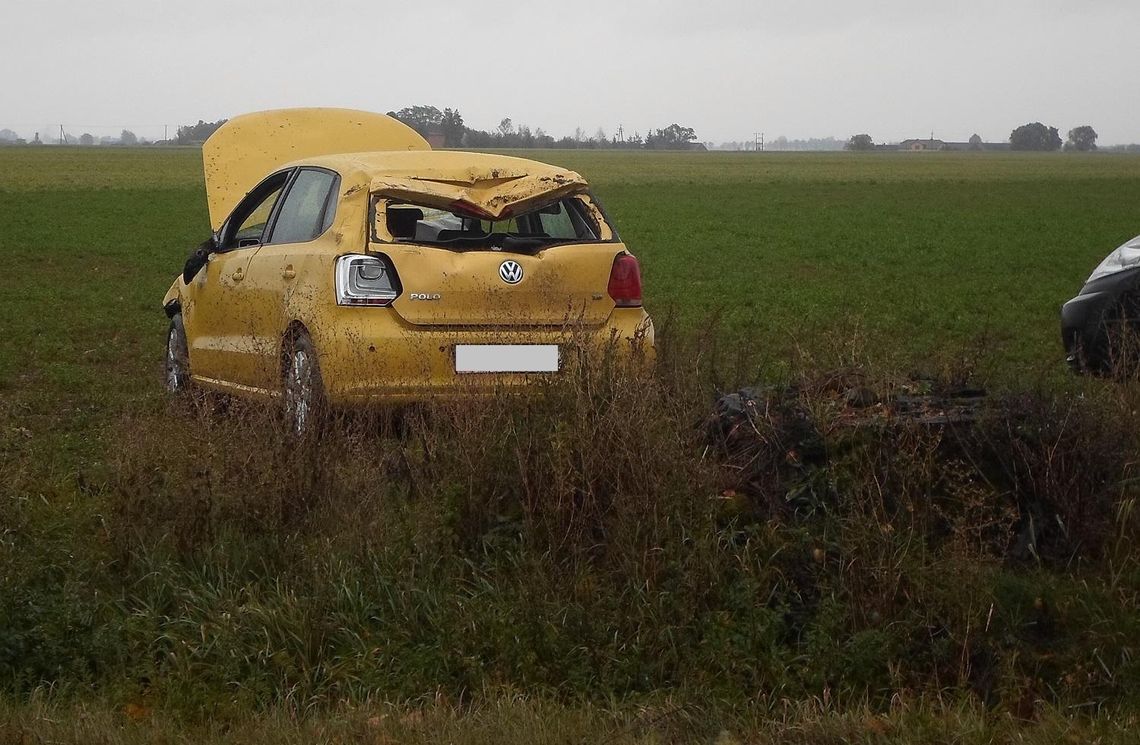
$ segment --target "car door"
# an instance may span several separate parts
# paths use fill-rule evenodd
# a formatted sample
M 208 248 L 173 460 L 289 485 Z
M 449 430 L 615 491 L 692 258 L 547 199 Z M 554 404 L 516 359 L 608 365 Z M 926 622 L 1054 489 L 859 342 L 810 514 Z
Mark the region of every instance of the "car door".
M 248 291 L 246 281 L 250 263 L 266 236 L 292 170 L 270 176 L 246 196 L 223 225 L 218 238 L 218 249 L 210 255 L 206 265 L 186 289 L 183 306 L 183 318 L 187 335 L 191 371 L 194 377 L 231 386 L 257 388 L 258 370 L 265 355 L 260 348 L 263 343 L 255 334 L 256 320 L 261 313 L 255 294 Z
M 335 214 L 338 178 L 336 172 L 314 167 L 301 167 L 292 177 L 268 228 L 264 242 L 253 257 L 246 271 L 245 290 L 258 310 L 252 319 L 251 333 L 257 340 L 257 351 L 263 356 L 253 386 L 276 390 L 280 384 L 280 342 L 290 323 L 308 315 L 297 308 L 324 300 L 331 302 L 334 290 L 331 263 L 336 251 L 335 246 L 322 253 L 319 240 L 328 230 Z

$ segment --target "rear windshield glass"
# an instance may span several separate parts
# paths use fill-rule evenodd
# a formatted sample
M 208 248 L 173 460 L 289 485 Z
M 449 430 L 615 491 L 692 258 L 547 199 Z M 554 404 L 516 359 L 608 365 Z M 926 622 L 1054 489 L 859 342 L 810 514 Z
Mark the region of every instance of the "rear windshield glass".
M 455 250 L 504 250 L 520 252 L 532 252 L 561 243 L 578 243 L 599 241 L 600 231 L 587 207 L 576 197 L 569 197 L 499 221 L 494 221 L 413 203 L 391 202 L 386 203 L 385 224 L 394 241 L 446 247 Z

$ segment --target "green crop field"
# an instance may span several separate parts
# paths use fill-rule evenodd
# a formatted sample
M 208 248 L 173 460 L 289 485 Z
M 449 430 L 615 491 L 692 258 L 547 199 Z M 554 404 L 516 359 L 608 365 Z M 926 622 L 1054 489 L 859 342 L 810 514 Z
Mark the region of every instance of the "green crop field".
M 470 463 L 424 457 L 439 426 L 420 443 L 350 434 L 343 446 L 393 483 L 372 513 L 344 496 L 344 483 L 377 497 L 379 487 L 322 460 L 315 475 L 241 409 L 205 412 L 169 406 L 159 384 L 166 325 L 159 302 L 188 253 L 210 230 L 197 149 L 0 148 L 0 580 L 0 741 L 143 742 L 185 731 L 186 741 L 580 741 L 736 741 L 724 728 L 756 741 L 925 740 L 952 726 L 965 742 L 1102 737 L 1124 743 L 1137 723 L 1140 570 L 1135 545 L 1133 450 L 1121 450 L 1117 480 L 1088 487 L 1113 496 L 1097 516 L 1098 550 L 1066 565 L 1042 556 L 1023 564 L 969 542 L 993 529 L 988 517 L 911 543 L 916 518 L 869 513 L 747 520 L 704 507 L 713 495 L 735 493 L 682 434 L 712 392 L 692 387 L 692 407 L 645 425 L 644 461 L 661 458 L 661 482 L 645 488 L 642 518 L 605 524 L 636 548 L 598 553 L 596 541 L 567 560 L 543 520 L 507 505 L 516 486 L 499 482 L 476 507 L 467 500 L 485 476 Z M 1075 408 L 1090 400 L 1116 417 L 1135 399 L 1134 387 L 1073 378 L 1064 370 L 1057 311 L 1108 252 L 1140 231 L 1140 156 L 1049 154 L 767 154 L 540 151 L 521 152 L 585 174 L 642 266 L 648 310 L 681 336 L 707 331 L 752 353 L 754 382 L 783 381 L 802 359 L 855 360 L 888 375 L 967 368 L 993 392 L 1045 391 L 1071 407 L 1046 410 L 1044 420 L 1080 419 L 1089 449 L 1131 429 Z M 954 480 L 957 495 L 1002 491 L 976 479 L 890 471 L 913 441 L 883 453 L 878 491 L 934 493 Z M 1037 490 L 1084 490 L 1086 473 L 1060 477 L 1110 455 L 1100 450 L 1034 470 L 1019 452 Z M 590 468 L 553 446 L 579 425 L 559 420 L 527 453 L 544 452 L 567 473 Z M 319 495 L 299 519 L 273 484 L 292 475 Z M 796 480 L 829 479 L 828 493 L 864 493 L 838 475 L 812 476 L 797 465 Z M 523 417 L 503 437 L 509 452 L 530 432 Z M 516 525 L 522 548 L 496 549 Z
M 867 335 L 881 354 L 911 360 L 956 353 L 984 338 L 994 374 L 1009 379 L 1055 375 L 1061 367 L 1057 312 L 1103 255 L 1140 231 L 1140 157 L 1121 156 L 764 154 L 650 154 L 571 152 L 544 152 L 543 157 L 586 174 L 616 221 L 628 245 L 642 260 L 650 310 L 697 320 L 715 311 L 734 327 L 748 330 L 776 363 L 795 345 L 811 347 L 822 331 L 852 330 Z M 7 225 L 0 240 L 10 262 L 36 269 L 0 273 L 0 309 L 6 322 L 0 349 L 0 386 L 55 395 L 98 389 L 113 393 L 121 384 L 111 370 L 137 381 L 160 343 L 162 318 L 153 310 L 188 250 L 208 232 L 198 151 L 12 149 L 0 152 L 0 202 Z M 31 373 L 39 384 L 21 383 Z

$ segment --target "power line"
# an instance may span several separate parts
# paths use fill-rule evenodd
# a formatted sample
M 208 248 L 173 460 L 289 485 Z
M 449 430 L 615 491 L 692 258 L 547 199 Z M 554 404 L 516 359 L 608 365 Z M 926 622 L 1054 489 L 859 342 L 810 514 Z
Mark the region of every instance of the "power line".
M 154 128 L 167 127 L 170 125 L 164 123 L 154 124 L 115 124 L 66 123 L 60 125 L 70 129 L 83 128 L 98 128 L 102 129 L 125 128 Z M 2 125 L 6 127 L 39 127 L 43 126 L 44 122 L 35 123 L 19 122 L 14 123 L 8 122 Z

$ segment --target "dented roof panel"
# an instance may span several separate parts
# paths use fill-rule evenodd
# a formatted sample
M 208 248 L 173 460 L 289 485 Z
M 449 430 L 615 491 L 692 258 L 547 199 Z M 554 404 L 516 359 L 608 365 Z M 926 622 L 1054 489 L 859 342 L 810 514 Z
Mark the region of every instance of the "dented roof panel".
M 541 200 L 550 200 L 588 189 L 587 181 L 576 172 L 531 160 L 493 154 L 452 151 L 348 153 L 308 159 L 294 164 L 316 165 L 337 171 L 342 177 L 342 188 L 346 190 L 366 185 L 370 192 L 444 208 L 461 203 L 469 210 L 498 218 L 518 211 Z
M 471 213 L 483 218 L 500 219 L 524 211 L 539 201 L 551 201 L 586 189 L 586 183 L 580 179 L 545 176 L 528 176 L 505 181 L 490 179 L 464 184 L 416 179 L 375 178 L 370 187 L 373 193 L 436 207 Z

